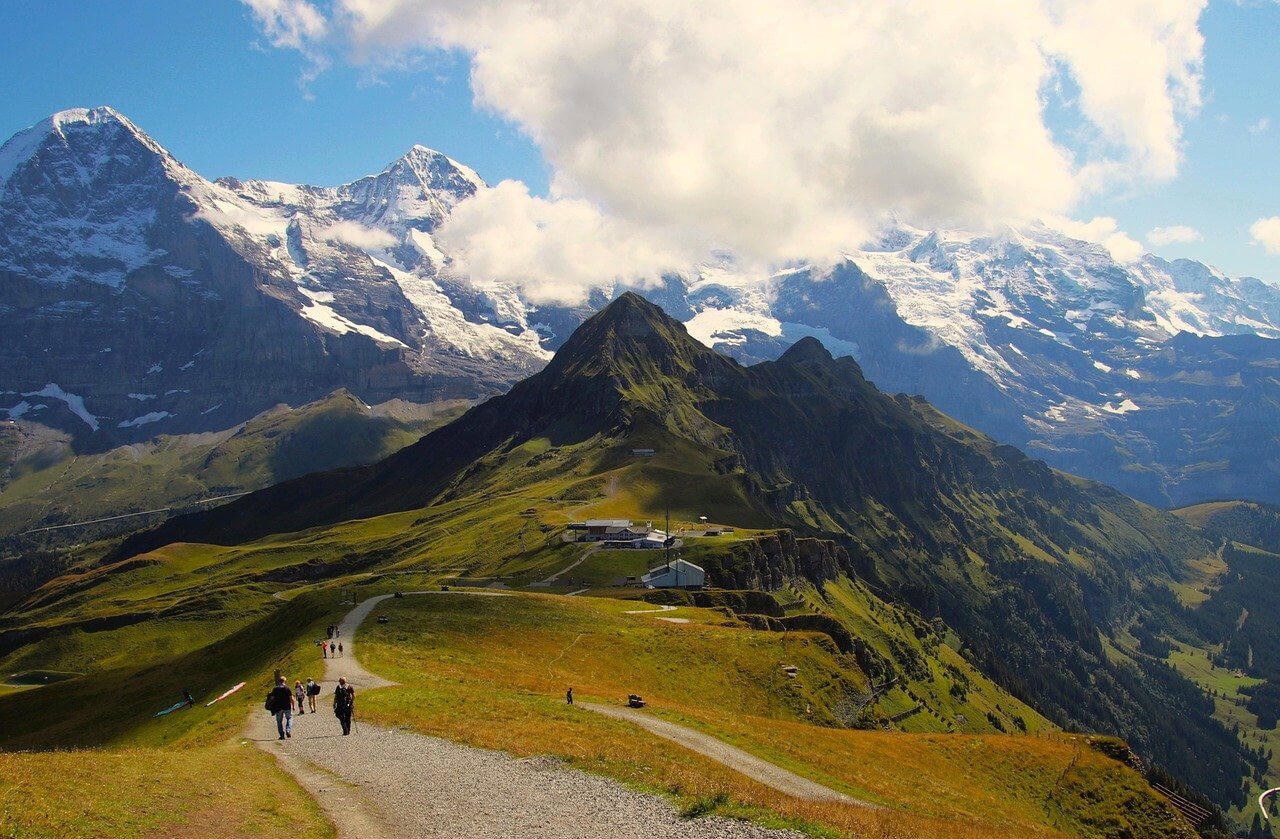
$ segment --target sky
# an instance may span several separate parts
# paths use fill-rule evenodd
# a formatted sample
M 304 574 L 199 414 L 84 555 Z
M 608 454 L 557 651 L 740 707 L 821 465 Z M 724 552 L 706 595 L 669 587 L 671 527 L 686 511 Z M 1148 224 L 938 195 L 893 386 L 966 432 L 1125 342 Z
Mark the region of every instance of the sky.
M 535 6 L 510 0 L 212 0 L 198 3 L 43 1 L 0 3 L 0 68 L 11 81 L 0 101 L 0 135 L 7 136 L 62 108 L 107 104 L 122 112 L 193 169 L 210 178 L 226 175 L 331 185 L 375 172 L 419 142 L 463 161 L 500 188 L 461 212 L 444 235 L 474 272 L 535 285 L 556 297 L 556 283 L 599 283 L 616 274 L 640 277 L 722 249 L 762 267 L 828 256 L 869 236 L 889 210 L 917 224 L 977 228 L 1006 219 L 1040 217 L 1124 255 L 1150 250 L 1280 282 L 1280 50 L 1280 4 L 1271 0 L 974 0 L 965 4 L 928 0 L 862 3 L 639 0 L 552 0 Z

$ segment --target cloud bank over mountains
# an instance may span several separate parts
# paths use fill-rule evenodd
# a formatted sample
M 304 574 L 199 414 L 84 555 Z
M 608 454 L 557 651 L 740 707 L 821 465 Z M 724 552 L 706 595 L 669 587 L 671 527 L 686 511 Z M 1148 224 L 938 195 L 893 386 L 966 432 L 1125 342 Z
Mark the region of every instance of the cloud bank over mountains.
M 1039 0 L 954 4 L 925 0 L 862 3 L 647 0 L 517 2 L 513 0 L 336 0 L 325 6 L 303 0 L 246 0 L 270 43 L 302 52 L 313 69 L 334 58 L 381 67 L 407 66 L 424 53 L 446 51 L 467 57 L 476 104 L 507 118 L 536 143 L 553 170 L 551 196 L 540 199 L 514 183 L 459 207 L 444 230 L 470 274 L 524 285 L 533 295 L 571 301 L 602 282 L 643 282 L 661 269 L 682 267 L 714 250 L 731 252 L 746 265 L 767 266 L 828 256 L 872 237 L 890 212 L 917 225 L 983 229 L 1002 222 L 1068 216 L 1080 200 L 1097 192 L 1172 178 L 1179 168 L 1183 119 L 1200 107 L 1203 41 L 1197 25 L 1206 0 Z

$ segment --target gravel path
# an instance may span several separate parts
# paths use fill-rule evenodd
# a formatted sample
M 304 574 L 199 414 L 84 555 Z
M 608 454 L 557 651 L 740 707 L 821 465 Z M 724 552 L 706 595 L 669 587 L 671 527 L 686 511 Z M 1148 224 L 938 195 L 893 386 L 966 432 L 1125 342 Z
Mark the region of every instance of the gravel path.
M 633 708 L 578 701 L 577 706 L 601 714 L 634 723 L 656 735 L 672 741 L 725 765 L 763 784 L 793 797 L 807 800 L 835 802 L 870 809 L 881 809 L 879 806 L 851 797 L 757 757 L 743 750 L 694 729 L 667 721 Z
M 252 712 L 243 733 L 269 753 L 316 799 L 344 838 L 375 839 L 382 837 L 545 837 L 553 839 L 684 837 L 705 839 L 800 839 L 800 834 L 763 828 L 752 823 L 712 816 L 685 821 L 664 797 L 631 791 L 616 781 L 566 767 L 553 757 L 517 759 L 500 752 L 472 748 L 433 737 L 357 723 L 352 736 L 344 737 L 330 707 L 337 676 L 345 676 L 360 691 L 395 684 L 365 670 L 354 657 L 356 628 L 386 595 L 364 600 L 341 621 L 339 638 L 346 649 L 344 658 L 324 659 L 324 688 L 316 714 L 294 715 L 292 739 L 278 741 L 273 717 L 262 710 Z M 413 592 L 464 596 L 510 596 L 496 592 Z

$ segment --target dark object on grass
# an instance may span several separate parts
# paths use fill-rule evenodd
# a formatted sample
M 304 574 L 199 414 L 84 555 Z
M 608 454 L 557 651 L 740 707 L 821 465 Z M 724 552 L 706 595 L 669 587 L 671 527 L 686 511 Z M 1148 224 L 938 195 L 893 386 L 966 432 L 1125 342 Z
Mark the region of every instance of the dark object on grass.
M 399 591 L 398 591 L 394 593 L 394 598 L 398 599 L 403 598 L 404 594 L 403 592 Z
M 629 694 L 627 703 L 630 708 L 641 708 L 645 707 L 645 702 L 641 696 L 634 694 Z
M 384 624 L 388 623 L 389 619 L 386 615 L 381 615 L 377 617 L 377 623 Z

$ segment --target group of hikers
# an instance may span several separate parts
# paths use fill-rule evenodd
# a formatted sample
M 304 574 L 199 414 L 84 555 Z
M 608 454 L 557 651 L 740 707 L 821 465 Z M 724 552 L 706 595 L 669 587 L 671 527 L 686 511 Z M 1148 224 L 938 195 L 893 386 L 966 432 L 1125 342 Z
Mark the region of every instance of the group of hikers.
M 277 675 L 276 684 L 268 694 L 265 705 L 266 710 L 275 716 L 279 740 L 291 738 L 294 711 L 303 716 L 308 710 L 313 714 L 317 712 L 316 699 L 321 693 L 321 685 L 309 677 L 305 685 L 299 679 L 291 690 L 284 675 Z M 333 710 L 341 725 L 343 735 L 349 735 L 354 711 L 354 688 L 343 676 L 334 691 Z
M 317 642 L 322 650 L 322 658 L 334 658 L 343 656 L 344 652 L 343 644 L 332 640 L 326 641 L 321 640 Z

